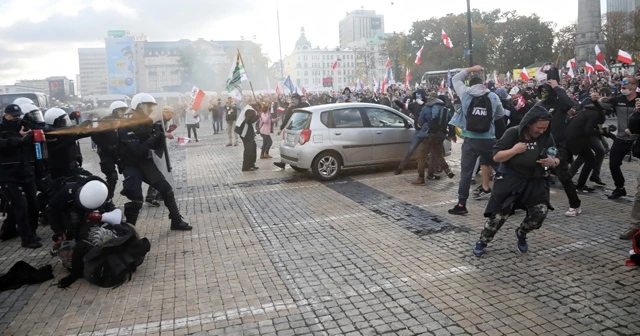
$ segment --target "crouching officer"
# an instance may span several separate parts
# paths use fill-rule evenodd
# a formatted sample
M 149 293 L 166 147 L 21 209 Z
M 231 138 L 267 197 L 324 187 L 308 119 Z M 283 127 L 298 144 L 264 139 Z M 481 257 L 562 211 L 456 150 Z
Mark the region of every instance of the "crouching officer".
M 108 189 L 108 199 L 107 204 L 111 205 L 118 178 L 118 172 L 116 168 L 117 161 L 118 135 L 117 130 L 120 120 L 124 119 L 124 115 L 128 108 L 127 104 L 121 101 L 116 101 L 110 104 L 107 116 L 100 120 L 98 128 L 92 132 L 91 139 L 97 146 L 97 153 L 100 159 L 100 169 L 105 176 Z
M 122 194 L 130 200 L 124 207 L 124 215 L 128 223 L 135 225 L 144 201 L 142 190 L 142 182 L 149 184 L 161 194 L 165 204 L 169 211 L 169 216 L 171 220 L 171 230 L 192 230 L 191 226 L 183 220 L 177 205 L 172 187 L 155 164 L 151 156 L 153 151 L 162 150 L 165 139 L 165 134 L 161 122 L 155 123 L 148 117 L 157 103 L 151 95 L 144 93 L 138 93 L 131 99 L 131 117 L 122 123 L 118 131 L 119 144 L 118 155 L 122 165 L 122 172 L 124 176 Z M 169 154 L 165 152 L 163 156 Z
M 22 122 L 23 113 L 18 105 L 10 104 L 5 108 L 3 117 L 0 123 L 0 185 L 5 198 L 10 204 L 12 214 L 22 241 L 22 246 L 28 248 L 38 248 L 42 246 L 36 234 L 38 222 L 38 209 L 36 197 L 37 191 L 34 165 L 36 157 L 34 146 L 32 131 L 26 130 Z

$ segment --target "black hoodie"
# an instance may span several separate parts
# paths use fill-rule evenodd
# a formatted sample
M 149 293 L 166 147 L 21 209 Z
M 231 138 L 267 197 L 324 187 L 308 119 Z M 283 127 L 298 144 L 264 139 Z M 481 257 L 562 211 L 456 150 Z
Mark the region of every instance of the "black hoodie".
M 541 96 L 542 89 L 545 88 L 549 94 L 546 100 L 538 102 L 536 105 L 541 105 L 551 113 L 552 117 L 550 128 L 551 128 L 551 133 L 555 141 L 558 146 L 564 146 L 566 142 L 567 112 L 573 107 L 574 103 L 568 96 L 565 90 L 559 86 L 554 89 L 548 84 L 543 84 L 538 89 L 539 96 Z
M 528 177 L 540 177 L 544 176 L 545 170 L 543 166 L 535 162 L 539 159 L 546 156 L 546 152 L 549 147 L 555 146 L 554 138 L 551 133 L 551 128 L 548 128 L 546 132 L 534 140 L 527 140 L 524 135 L 526 127 L 541 119 L 549 120 L 550 116 L 548 111 L 537 104 L 524 116 L 519 126 L 509 128 L 494 146 L 494 155 L 501 151 L 510 149 L 516 144 L 520 142 L 528 143 L 526 152 L 516 155 L 507 161 L 502 163 L 499 168 L 499 172 L 506 174 L 515 174 Z

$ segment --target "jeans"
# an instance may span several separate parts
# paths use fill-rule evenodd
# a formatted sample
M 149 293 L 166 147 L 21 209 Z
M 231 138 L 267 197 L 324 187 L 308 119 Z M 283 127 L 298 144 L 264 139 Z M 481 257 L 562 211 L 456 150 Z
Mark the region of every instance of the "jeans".
M 198 139 L 197 134 L 197 129 L 196 124 L 187 124 L 186 127 L 187 127 L 188 137 L 191 138 L 191 132 L 193 129 L 194 136 L 197 143 Z
M 621 170 L 621 166 L 625 156 L 629 153 L 633 145 L 633 141 L 625 140 L 615 139 L 612 146 L 611 145 L 609 160 L 609 166 L 616 188 L 624 188 L 625 180 Z
M 595 155 L 591 177 L 596 178 L 600 178 L 601 168 L 605 155 L 605 149 L 601 137 L 592 136 L 589 140 L 589 144 Z M 584 162 L 584 158 L 582 156 L 578 156 L 574 161 L 570 167 L 570 172 L 572 176 L 576 174 Z
M 218 134 L 219 132 L 224 130 L 222 118 L 215 117 L 213 121 L 214 134 Z
M 233 121 L 227 121 L 228 140 L 228 144 L 231 145 L 232 143 L 232 138 L 235 134 L 235 142 L 234 144 L 237 145 L 239 136 L 237 133 L 235 133 L 235 120 L 231 120 Z
M 493 160 L 493 147 L 496 143 L 496 139 L 483 139 L 465 138 L 462 146 L 461 169 L 458 193 L 459 204 L 466 205 L 466 202 L 469 196 L 469 190 L 473 174 L 475 173 L 474 168 L 478 158 L 481 157 L 483 163 L 488 163 L 495 169 L 497 169 L 497 165 Z
M 404 169 L 410 158 L 415 151 L 420 145 L 423 142 L 424 138 L 419 137 L 416 135 L 414 135 L 405 155 L 402 160 L 398 168 L 398 170 L 404 170 Z
M 261 155 L 269 155 L 269 150 L 273 143 L 273 141 L 270 134 L 261 134 L 263 142 L 262 148 L 261 151 Z

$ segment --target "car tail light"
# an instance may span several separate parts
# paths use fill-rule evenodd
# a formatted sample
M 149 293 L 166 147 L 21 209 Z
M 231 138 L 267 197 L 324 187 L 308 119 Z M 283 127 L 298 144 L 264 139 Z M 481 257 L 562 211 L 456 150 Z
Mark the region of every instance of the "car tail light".
M 302 145 L 303 145 L 309 141 L 311 137 L 311 130 L 309 129 L 305 129 L 301 131 L 299 138 L 299 144 Z

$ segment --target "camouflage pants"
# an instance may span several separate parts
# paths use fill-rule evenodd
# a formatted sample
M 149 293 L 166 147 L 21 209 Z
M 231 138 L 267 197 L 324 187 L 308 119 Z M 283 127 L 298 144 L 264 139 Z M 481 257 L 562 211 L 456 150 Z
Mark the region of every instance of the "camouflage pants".
M 527 215 L 519 227 L 519 233 L 527 233 L 540 228 L 549 210 L 546 204 L 539 204 L 534 206 L 528 207 L 527 211 Z M 493 214 L 487 221 L 483 229 L 479 240 L 485 243 L 489 243 L 493 239 L 495 235 L 507 220 L 510 216 L 512 207 L 509 208 L 504 210 L 497 214 Z
M 418 148 L 418 152 L 417 161 L 418 165 L 417 169 L 419 176 L 424 176 L 425 174 L 425 170 L 429 167 L 428 162 L 429 149 L 428 140 L 426 141 L 422 141 Z

